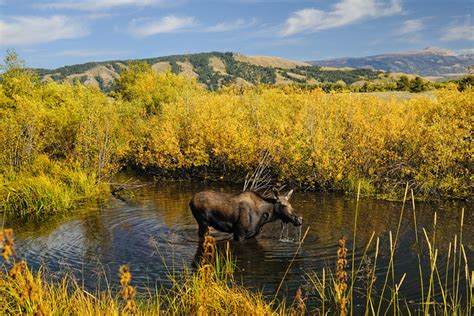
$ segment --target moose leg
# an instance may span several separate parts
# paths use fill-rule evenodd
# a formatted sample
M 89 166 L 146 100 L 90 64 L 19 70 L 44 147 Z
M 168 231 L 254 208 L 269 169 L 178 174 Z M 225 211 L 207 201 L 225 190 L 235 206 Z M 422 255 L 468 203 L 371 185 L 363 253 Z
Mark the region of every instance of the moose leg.
M 239 241 L 255 236 L 256 234 L 254 230 L 250 208 L 248 204 L 244 202 L 239 204 L 239 218 L 238 222 L 234 226 L 234 240 Z
M 198 223 L 199 227 L 198 230 L 198 234 L 201 240 L 202 239 L 203 239 L 205 235 L 207 235 L 209 232 L 209 228 L 207 224 L 208 223 L 200 222 Z

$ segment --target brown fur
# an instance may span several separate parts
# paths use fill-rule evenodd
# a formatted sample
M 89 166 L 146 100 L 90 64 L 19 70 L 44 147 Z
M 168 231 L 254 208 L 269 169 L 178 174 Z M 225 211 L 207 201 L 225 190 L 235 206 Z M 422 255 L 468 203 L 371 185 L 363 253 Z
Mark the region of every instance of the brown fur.
M 297 226 L 302 225 L 302 218 L 294 214 L 291 205 L 288 201 L 292 193 L 292 189 L 287 195 L 281 196 L 277 193 L 274 194 L 274 198 L 266 198 L 255 192 L 251 191 L 247 191 L 236 194 L 229 194 L 207 190 L 195 194 L 190 203 L 191 210 L 199 226 L 198 234 L 201 238 L 208 233 L 208 227 L 210 226 L 220 231 L 234 234 L 234 239 L 239 241 L 245 239 L 255 237 L 261 230 L 265 224 L 279 219 L 285 222 L 290 222 Z

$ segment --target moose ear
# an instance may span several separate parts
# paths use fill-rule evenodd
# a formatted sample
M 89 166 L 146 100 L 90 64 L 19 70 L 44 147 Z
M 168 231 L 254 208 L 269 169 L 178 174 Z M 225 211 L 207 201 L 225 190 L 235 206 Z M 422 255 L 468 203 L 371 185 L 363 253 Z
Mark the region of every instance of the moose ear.
M 276 200 L 277 199 L 279 198 L 279 193 L 277 189 L 275 188 L 273 188 L 273 192 L 272 190 L 273 196 Z
M 286 194 L 286 198 L 289 200 L 293 192 L 293 189 L 292 189 Z

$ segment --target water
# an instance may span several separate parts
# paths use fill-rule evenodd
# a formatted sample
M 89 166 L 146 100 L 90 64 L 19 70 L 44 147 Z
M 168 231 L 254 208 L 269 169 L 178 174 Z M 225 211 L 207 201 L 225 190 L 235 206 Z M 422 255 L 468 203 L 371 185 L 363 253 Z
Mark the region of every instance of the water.
M 188 207 L 189 200 L 195 192 L 209 188 L 226 192 L 239 192 L 239 187 L 214 184 L 183 182 L 152 182 L 148 185 L 135 189 L 133 197 L 122 200 L 113 197 L 99 205 L 85 206 L 71 214 L 38 223 L 6 222 L 7 226 L 14 228 L 17 253 L 37 269 L 42 264 L 57 276 L 71 272 L 90 289 L 114 288 L 118 281 L 118 267 L 123 264 L 129 264 L 133 277 L 133 283 L 142 294 L 149 288 L 169 285 L 167 273 L 178 273 L 183 266 L 191 267 L 198 247 L 197 225 Z M 305 218 L 302 231 L 292 226 L 282 229 L 280 221 L 268 224 L 257 238 L 238 243 L 230 240 L 230 245 L 237 262 L 236 278 L 251 288 L 261 290 L 268 296 L 272 297 L 293 257 L 296 256 L 283 282 L 281 296 L 287 295 L 291 300 L 299 286 L 308 291 L 306 274 L 312 271 L 321 272 L 323 267 L 335 268 L 338 239 L 343 235 L 347 237 L 346 247 L 352 251 L 353 220 L 356 208 L 356 199 L 350 196 L 295 192 L 290 201 L 297 213 Z M 459 232 L 461 209 L 465 208 L 463 240 L 471 268 L 474 250 L 474 223 L 472 204 L 453 202 L 441 204 L 417 203 L 417 220 L 420 228 L 424 226 L 431 237 L 435 210 L 437 214 L 436 238 L 439 251 L 438 262 L 445 264 L 448 245 Z M 383 280 L 389 257 L 389 230 L 395 233 L 401 209 L 401 203 L 362 198 L 360 202 L 355 259 L 360 262 L 366 244 L 374 231 L 380 238 L 379 260 L 376 271 L 378 282 Z M 396 280 L 400 280 L 403 273 L 408 273 L 401 289 L 407 300 L 415 302 L 419 296 L 418 265 L 412 211 L 409 206 L 404 213 L 395 260 Z M 217 238 L 219 247 L 223 247 L 232 236 L 210 230 Z M 309 232 L 297 255 L 298 242 L 309 226 Z M 423 261 L 427 272 L 428 266 L 426 247 L 422 245 Z M 367 253 L 373 257 L 375 250 L 372 246 Z M 147 179 L 142 178 L 137 180 L 146 183 Z M 443 281 L 445 272 L 440 271 Z

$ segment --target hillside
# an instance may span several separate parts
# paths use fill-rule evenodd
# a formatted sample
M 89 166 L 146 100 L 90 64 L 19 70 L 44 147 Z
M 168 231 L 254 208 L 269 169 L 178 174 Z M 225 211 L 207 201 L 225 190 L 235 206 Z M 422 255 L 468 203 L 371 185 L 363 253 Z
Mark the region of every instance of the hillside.
M 170 71 L 189 77 L 195 78 L 210 90 L 214 90 L 224 85 L 236 84 L 249 85 L 260 83 L 283 85 L 288 84 L 315 84 L 319 83 L 338 82 L 344 85 L 359 84 L 360 82 L 371 81 L 389 82 L 395 80 L 389 74 L 379 70 L 363 69 L 326 69 L 303 62 L 268 56 L 247 56 L 235 53 L 210 52 L 197 54 L 179 55 L 145 59 L 141 60 L 150 64 L 155 71 L 160 72 Z M 129 61 L 119 60 L 114 61 L 94 62 L 63 67 L 51 70 L 45 69 L 36 69 L 42 80 L 66 81 L 73 82 L 77 80 L 85 84 L 98 86 L 105 91 L 115 90 L 115 79 L 119 76 L 121 71 L 127 67 Z
M 449 78 L 463 76 L 468 72 L 467 67 L 474 65 L 474 54 L 457 54 L 446 49 L 436 48 L 426 48 L 422 50 L 383 54 L 365 57 L 355 58 L 350 57 L 308 62 L 312 64 L 325 67 L 350 68 L 364 68 L 394 72 L 417 74 L 435 79 Z

